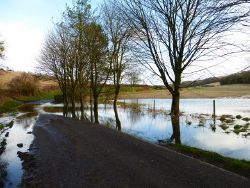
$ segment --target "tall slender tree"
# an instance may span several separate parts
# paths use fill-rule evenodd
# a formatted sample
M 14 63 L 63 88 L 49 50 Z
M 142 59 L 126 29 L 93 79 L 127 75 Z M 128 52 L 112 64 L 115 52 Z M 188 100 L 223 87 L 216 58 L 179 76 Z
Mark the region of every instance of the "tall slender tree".
M 90 7 L 87 0 L 78 0 L 73 2 L 73 7 L 67 7 L 66 11 L 63 14 L 63 20 L 59 23 L 55 24 L 55 30 L 50 33 L 43 49 L 41 59 L 41 64 L 45 69 L 50 71 L 54 74 L 58 81 L 63 94 L 64 101 L 65 111 L 67 111 L 69 102 L 71 106 L 71 111 L 72 117 L 76 117 L 76 102 L 80 101 L 81 107 L 81 113 L 82 119 L 84 116 L 84 108 L 83 95 L 87 93 L 81 88 L 85 85 L 86 87 L 89 77 L 88 72 L 89 72 L 88 68 L 89 62 L 88 57 L 86 53 L 86 33 L 87 35 L 86 29 L 90 23 L 92 18 Z
M 86 47 L 90 65 L 89 64 L 90 72 L 90 81 L 91 93 L 93 97 L 94 109 L 93 108 L 94 112 L 95 123 L 99 123 L 98 116 L 98 100 L 103 88 L 105 85 L 109 77 L 110 73 L 110 68 L 107 59 L 107 38 L 103 31 L 102 27 L 98 24 L 94 22 L 92 22 L 92 23 L 88 25 L 86 32 L 87 32 L 86 39 L 87 43 Z
M 73 116 L 75 116 L 75 101 L 78 100 L 80 101 L 81 116 L 84 118 L 84 103 L 83 99 L 87 92 L 83 89 L 84 85 L 86 87 L 88 82 L 89 76 L 89 60 L 86 48 L 87 47 L 86 38 L 86 33 L 87 35 L 86 29 L 93 19 L 93 16 L 91 11 L 91 7 L 88 0 L 77 0 L 73 2 L 73 6 L 71 7 L 68 6 L 66 10 L 63 15 L 63 22 L 68 29 L 69 27 L 71 38 L 72 38 L 71 45 L 72 49 L 70 57 L 71 57 L 69 67 L 69 76 L 71 88 L 70 91 L 71 92 L 72 112 Z
M 112 1 L 105 2 L 102 7 L 102 14 L 104 29 L 108 37 L 109 43 L 108 48 L 109 46 L 109 53 L 108 57 L 110 64 L 111 68 L 112 80 L 115 90 L 114 91 L 114 98 L 113 105 L 116 121 L 116 127 L 120 132 L 121 128 L 121 123 L 119 119 L 117 108 L 117 103 L 118 97 L 120 90 L 121 84 L 126 66 L 127 68 L 128 59 L 126 55 L 129 51 L 129 41 L 132 35 L 132 28 L 124 22 L 123 17 L 119 14 L 119 10 L 116 0 L 110 0 Z
M 68 105 L 69 103 L 68 98 L 69 94 L 68 89 L 68 78 L 67 74 L 68 70 L 67 66 L 70 46 L 69 39 L 66 31 L 67 29 L 60 24 L 56 24 L 55 29 L 48 34 L 50 35 L 48 35 L 41 53 L 41 56 L 39 61 L 40 67 L 39 65 L 39 70 L 44 71 L 48 74 L 50 74 L 56 78 L 60 88 L 63 94 L 64 109 L 63 112 L 66 117 L 68 113 Z

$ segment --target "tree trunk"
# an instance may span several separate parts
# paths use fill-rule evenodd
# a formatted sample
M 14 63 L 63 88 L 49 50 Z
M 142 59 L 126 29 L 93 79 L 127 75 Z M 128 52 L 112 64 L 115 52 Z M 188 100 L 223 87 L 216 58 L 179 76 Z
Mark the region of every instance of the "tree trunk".
M 85 119 L 84 109 L 84 105 L 82 92 L 80 92 L 80 107 L 81 115 L 81 119 Z
M 175 140 L 176 145 L 177 144 L 181 144 L 180 131 L 180 123 L 179 119 L 180 113 L 179 107 L 180 101 L 180 93 L 178 89 L 175 91 L 174 92 L 172 98 L 171 114 L 171 118 L 173 131 L 173 136 Z
M 90 114 L 91 118 L 90 116 L 91 123 L 93 123 L 93 107 L 92 94 L 92 90 L 90 86 Z
M 75 105 L 75 101 L 73 96 L 71 99 L 71 106 L 72 104 L 71 108 L 72 118 L 76 118 Z
M 98 97 L 94 96 L 94 113 L 95 123 L 99 124 L 98 115 Z
M 66 117 L 68 116 L 68 100 L 67 96 L 66 91 L 67 90 L 63 89 L 63 116 Z
M 68 102 L 66 99 L 64 102 L 63 113 L 64 118 L 65 117 L 68 117 Z
M 115 95 L 113 103 L 114 110 L 116 122 L 116 129 L 119 131 L 121 131 L 121 124 L 118 113 L 117 108 L 117 101 L 119 93 L 120 87 L 121 86 L 117 86 L 115 93 Z

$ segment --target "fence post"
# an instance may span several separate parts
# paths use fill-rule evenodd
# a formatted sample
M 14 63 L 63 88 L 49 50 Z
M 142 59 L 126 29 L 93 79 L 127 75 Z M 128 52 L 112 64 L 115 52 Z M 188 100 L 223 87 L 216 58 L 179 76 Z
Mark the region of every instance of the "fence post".
M 215 127 L 216 121 L 216 103 L 214 99 L 213 102 L 213 115 L 214 125 Z
M 213 101 L 213 115 L 214 119 L 216 115 L 216 104 L 214 99 Z
M 153 109 L 155 114 L 155 101 L 154 99 L 154 104 Z

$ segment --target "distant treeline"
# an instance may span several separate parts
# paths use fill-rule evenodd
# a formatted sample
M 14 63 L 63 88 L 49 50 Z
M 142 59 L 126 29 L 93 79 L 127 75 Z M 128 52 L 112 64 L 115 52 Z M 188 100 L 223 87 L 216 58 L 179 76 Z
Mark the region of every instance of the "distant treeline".
M 223 77 L 214 77 L 208 78 L 201 80 L 191 81 L 183 82 L 182 85 L 183 87 L 192 86 L 202 86 L 218 82 L 220 82 L 221 85 L 238 84 L 250 84 L 250 71 L 244 71 L 244 72 L 233 74 Z
M 250 84 L 250 71 L 245 71 L 245 72 L 234 74 L 224 77 L 222 77 L 220 81 L 221 85 L 236 84 Z
M 220 81 L 221 78 L 213 77 L 209 78 L 208 78 L 201 80 L 190 81 L 184 82 L 182 83 L 182 87 L 189 87 L 202 86 L 217 82 L 221 82 Z

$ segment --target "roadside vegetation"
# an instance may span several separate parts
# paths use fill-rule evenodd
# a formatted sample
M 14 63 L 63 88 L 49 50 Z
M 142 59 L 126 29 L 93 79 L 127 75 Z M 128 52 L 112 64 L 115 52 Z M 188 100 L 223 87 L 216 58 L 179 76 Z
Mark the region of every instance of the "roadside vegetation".
M 191 157 L 195 158 L 217 166 L 222 168 L 236 173 L 246 177 L 250 178 L 250 161 L 234 159 L 233 158 L 225 157 L 214 152 L 207 151 L 200 149 L 184 145 L 174 144 L 170 144 L 165 146 L 167 147 L 174 150 L 178 152 L 180 152 Z
M 25 102 L 30 101 L 44 100 L 49 99 L 53 99 L 55 95 L 60 95 L 61 93 L 57 86 L 57 85 L 54 81 L 49 82 L 44 78 L 40 78 L 29 73 L 15 73 L 1 70 L 0 74 L 1 78 L 0 86 L 1 84 L 0 93 L 0 114 L 5 113 L 12 112 L 16 112 L 21 105 Z

